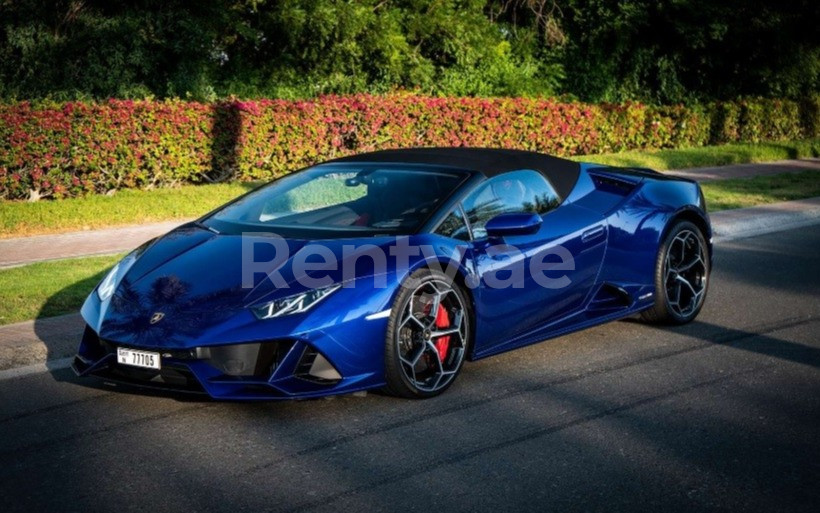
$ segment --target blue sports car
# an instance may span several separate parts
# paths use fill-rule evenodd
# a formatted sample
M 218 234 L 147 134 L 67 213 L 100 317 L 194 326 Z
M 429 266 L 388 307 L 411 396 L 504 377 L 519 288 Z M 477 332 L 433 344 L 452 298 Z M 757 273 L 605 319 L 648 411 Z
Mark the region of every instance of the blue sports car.
M 438 395 L 453 383 L 464 363 L 635 314 L 650 322 L 678 324 L 693 320 L 704 304 L 711 267 L 711 227 L 698 184 L 645 169 L 616 168 L 575 162 L 531 152 L 498 149 L 422 148 L 373 152 L 342 158 L 301 170 L 256 189 L 214 211 L 132 251 L 109 272 L 81 307 L 86 326 L 73 366 L 78 375 L 156 388 L 204 393 L 219 399 L 292 399 L 379 389 L 401 397 L 424 398 Z

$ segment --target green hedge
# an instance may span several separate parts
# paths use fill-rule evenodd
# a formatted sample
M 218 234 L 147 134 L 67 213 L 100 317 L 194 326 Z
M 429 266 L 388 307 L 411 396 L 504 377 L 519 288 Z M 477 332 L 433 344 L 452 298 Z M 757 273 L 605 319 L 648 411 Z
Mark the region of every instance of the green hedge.
M 382 96 L 359 95 L 323 97 L 308 101 L 271 100 L 226 102 L 207 104 L 177 100 L 161 101 L 114 100 L 98 103 L 31 104 L 27 102 L 0 106 L 0 199 L 56 198 L 107 192 L 121 188 L 146 188 L 188 183 L 219 182 L 233 180 L 266 180 L 320 161 L 353 153 L 386 148 L 421 146 L 473 146 L 519 148 L 565 156 L 617 152 L 627 150 L 698 146 L 731 142 L 756 142 L 817 137 L 820 120 L 820 97 L 807 98 L 799 102 L 750 98 L 707 105 L 650 106 L 637 103 L 615 104 L 589 104 L 525 98 L 433 98 L 406 94 Z

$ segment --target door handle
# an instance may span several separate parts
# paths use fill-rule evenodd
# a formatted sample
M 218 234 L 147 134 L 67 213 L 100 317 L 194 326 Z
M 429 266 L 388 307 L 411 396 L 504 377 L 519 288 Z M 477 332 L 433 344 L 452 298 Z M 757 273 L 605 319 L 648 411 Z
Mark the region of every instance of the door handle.
M 605 229 L 603 225 L 599 225 L 595 227 L 584 232 L 581 236 L 581 240 L 583 243 L 587 243 L 600 237 L 604 235 Z

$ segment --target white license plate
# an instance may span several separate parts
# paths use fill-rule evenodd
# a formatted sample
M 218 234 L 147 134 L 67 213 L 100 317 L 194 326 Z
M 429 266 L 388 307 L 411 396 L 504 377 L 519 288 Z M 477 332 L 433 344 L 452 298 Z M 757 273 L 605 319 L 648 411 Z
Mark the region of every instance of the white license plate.
M 161 369 L 160 358 L 160 354 L 156 352 L 145 351 L 129 349 L 121 347 L 117 349 L 117 359 L 118 363 L 131 366 L 146 368 L 157 369 Z

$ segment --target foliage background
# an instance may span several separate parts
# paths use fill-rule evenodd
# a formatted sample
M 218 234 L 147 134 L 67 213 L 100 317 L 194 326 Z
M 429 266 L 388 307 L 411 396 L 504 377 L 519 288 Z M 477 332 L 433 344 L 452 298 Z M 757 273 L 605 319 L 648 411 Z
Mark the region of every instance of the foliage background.
M 388 148 L 420 146 L 463 146 L 519 148 L 566 156 L 637 149 L 697 146 L 718 142 L 791 140 L 818 137 L 820 96 L 798 101 L 763 98 L 689 105 L 653 106 L 636 102 L 595 104 L 535 98 L 442 98 L 406 94 L 325 96 L 310 100 L 232 100 L 208 103 L 178 100 L 110 100 L 103 102 L 22 102 L 0 106 L 0 198 L 35 200 L 44 197 L 56 198 L 108 192 L 123 188 L 149 188 L 187 183 L 265 180 L 316 162 L 352 153 Z
M 323 94 L 382 93 L 408 88 L 432 96 L 540 96 L 563 95 L 589 102 L 637 100 L 656 104 L 730 99 L 741 95 L 794 98 L 817 92 L 820 73 L 820 3 L 813 0 L 217 0 L 0 0 L 0 99 L 187 98 L 206 102 L 234 95 L 243 98 L 308 98 Z
M 486 146 L 522 148 L 566 156 L 637 149 L 810 138 L 818 136 L 820 65 L 820 2 L 808 0 L 120 0 L 0 0 L 0 199 L 59 198 L 131 188 L 148 188 L 178 184 L 268 179 L 317 161 L 355 152 L 410 146 Z

